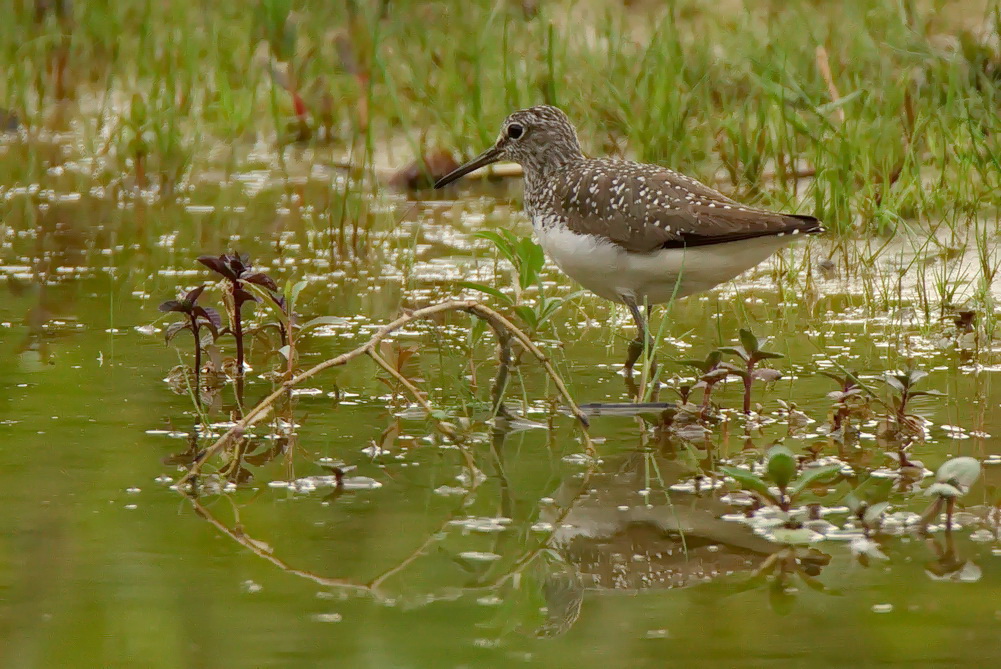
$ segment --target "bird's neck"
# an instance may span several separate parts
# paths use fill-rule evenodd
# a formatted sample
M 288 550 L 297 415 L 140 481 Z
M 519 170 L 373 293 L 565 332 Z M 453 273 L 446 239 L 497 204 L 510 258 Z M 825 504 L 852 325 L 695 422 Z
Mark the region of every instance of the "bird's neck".
M 552 195 L 553 181 L 562 173 L 576 164 L 586 159 L 577 146 L 575 151 L 561 151 L 554 149 L 541 156 L 536 160 L 527 160 L 522 163 L 524 177 L 526 204 L 533 202 L 541 202 Z

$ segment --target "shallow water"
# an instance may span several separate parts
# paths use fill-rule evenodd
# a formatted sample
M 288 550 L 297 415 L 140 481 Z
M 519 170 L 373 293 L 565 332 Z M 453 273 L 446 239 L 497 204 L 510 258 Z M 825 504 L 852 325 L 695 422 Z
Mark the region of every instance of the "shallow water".
M 580 430 L 555 405 L 552 384 L 526 355 L 509 389 L 509 402 L 531 421 L 506 432 L 481 423 L 495 366 L 490 340 L 468 345 L 470 321 L 465 315 L 405 328 L 387 354 L 416 346 L 405 372 L 467 433 L 476 473 L 367 359 L 318 376 L 298 392 L 290 414 L 261 422 L 233 484 L 208 479 L 193 498 L 172 488 L 208 435 L 196 440 L 193 401 L 164 382 L 173 366 L 191 361 L 187 332 L 165 347 L 157 304 L 211 278 L 194 257 L 238 248 L 279 281 L 309 279 L 299 311 L 306 317 L 337 314 L 347 320 L 301 342 L 301 368 L 350 349 L 401 311 L 459 294 L 459 279 L 497 285 L 509 276 L 476 229 L 506 227 L 528 233 L 520 216 L 490 197 L 416 205 L 397 195 L 344 200 L 355 225 L 330 220 L 333 172 L 310 168 L 307 155 L 292 180 L 263 165 L 216 184 L 192 185 L 177 202 L 160 202 L 154 194 L 92 192 L 82 176 L 57 175 L 43 188 L 7 188 L 2 264 L 7 288 L 0 310 L 0 400 L 0 631 L 2 666 L 382 666 L 701 666 L 954 664 L 997 660 L 1001 547 L 987 518 L 998 476 L 999 395 L 992 382 L 999 360 L 985 339 L 957 347 L 955 327 L 905 303 L 883 311 L 866 304 L 855 275 L 788 284 L 780 274 L 816 262 L 824 247 L 789 254 L 714 294 L 673 305 L 663 330 L 662 359 L 703 357 L 713 345 L 731 343 L 742 325 L 771 337 L 785 378 L 754 393 L 767 424 L 746 443 L 737 417 L 711 434 L 712 457 L 654 429 L 655 416 L 603 415 L 592 418 L 598 460 L 585 458 Z M 693 492 L 692 475 L 749 447 L 763 449 L 791 431 L 780 402 L 792 402 L 812 420 L 784 440 L 797 453 L 825 438 L 817 431 L 828 419 L 832 382 L 816 371 L 851 364 L 885 396 L 879 375 L 910 362 L 932 374 L 924 383 L 948 394 L 913 406 L 927 421 L 928 438 L 911 454 L 932 471 L 949 456 L 972 455 L 988 463 L 951 538 L 907 532 L 881 541 L 888 560 L 860 566 L 842 538 L 814 543 L 831 561 L 816 574 L 824 593 L 793 579 L 789 588 L 748 587 L 750 575 L 781 547 L 724 515 L 737 513 L 721 489 Z M 539 338 L 579 402 L 625 402 L 630 397 L 618 367 L 629 334 L 626 316 L 587 296 L 564 308 Z M 258 342 L 249 355 L 248 406 L 272 391 L 261 375 L 277 363 Z M 860 471 L 886 465 L 869 428 L 844 461 Z M 229 383 L 206 418 L 217 436 L 237 409 Z M 928 500 L 918 492 L 894 498 L 892 511 L 920 512 Z M 731 383 L 716 398 L 731 410 L 740 406 L 739 384 Z M 350 467 L 343 491 L 328 485 L 334 464 Z M 549 269 L 549 290 L 563 295 L 572 288 Z M 834 508 L 846 489 L 843 483 L 820 501 Z M 951 564 L 946 578 L 933 578 L 938 562 Z M 951 540 L 951 560 L 939 559 Z

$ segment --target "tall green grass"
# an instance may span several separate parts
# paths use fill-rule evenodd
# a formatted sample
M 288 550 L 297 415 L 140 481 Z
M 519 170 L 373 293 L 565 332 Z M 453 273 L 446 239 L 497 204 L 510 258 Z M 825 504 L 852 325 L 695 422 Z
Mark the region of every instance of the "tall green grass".
M 304 0 L 256 0 L 249 4 L 135 0 L 77 2 L 69 14 L 37 13 L 34 2 L 17 0 L 0 25 L 0 104 L 22 118 L 29 141 L 9 146 L 0 170 L 0 183 L 86 193 L 102 188 L 107 197 L 134 197 L 134 188 L 152 188 L 154 201 L 183 203 L 197 187 L 199 204 L 217 205 L 218 240 L 210 225 L 169 218 L 198 243 L 219 243 L 238 226 L 220 210 L 239 204 L 241 192 L 232 175 L 250 169 L 271 170 L 294 219 L 305 221 L 302 243 L 326 245 L 330 255 L 350 256 L 372 244 L 379 170 L 401 165 L 436 144 L 468 157 L 493 141 L 503 117 L 513 109 L 544 102 L 562 105 L 577 124 L 589 153 L 630 157 L 676 167 L 754 204 L 816 214 L 832 230 L 832 255 L 845 272 L 861 279 L 874 304 L 901 300 L 901 283 L 878 273 L 887 252 L 903 253 L 891 237 L 908 243 L 906 267 L 927 277 L 919 297 L 925 313 L 966 299 L 989 305 L 1001 177 L 997 105 L 1001 77 L 997 1 L 969 2 L 712 3 L 695 0 L 630 5 L 611 0 L 537 3 L 492 0 L 317 3 Z M 297 187 L 296 165 L 311 162 L 327 166 L 351 162 L 357 169 L 329 189 Z M 966 250 L 974 267 L 950 267 L 943 247 Z M 306 133 L 299 124 L 292 89 L 308 109 Z M 154 222 L 144 231 L 152 239 L 166 231 Z M 272 76 L 265 53 L 282 72 Z

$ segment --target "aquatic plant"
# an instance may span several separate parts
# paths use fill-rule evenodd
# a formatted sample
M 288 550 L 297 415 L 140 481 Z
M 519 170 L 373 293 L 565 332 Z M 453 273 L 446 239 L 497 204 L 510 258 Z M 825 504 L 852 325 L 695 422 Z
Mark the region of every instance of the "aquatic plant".
M 924 439 L 924 424 L 920 417 L 909 413 L 910 404 L 914 399 L 922 397 L 941 397 L 945 394 L 936 390 L 918 390 L 913 387 L 929 374 L 921 370 L 911 369 L 903 372 L 885 372 L 884 381 L 895 393 L 890 402 L 892 413 L 885 416 L 878 437 L 885 445 L 897 448 L 893 457 L 897 460 L 901 471 L 913 466 L 907 455 L 907 451 L 915 440 Z
M 967 456 L 960 456 L 948 460 L 940 466 L 935 475 L 935 482 L 925 491 L 926 495 L 934 498 L 931 504 L 921 517 L 924 525 L 944 509 L 946 514 L 946 531 L 952 531 L 953 515 L 957 500 L 966 494 L 974 482 L 979 478 L 981 467 L 980 463 L 977 459 Z
M 826 594 L 835 595 L 841 592 L 827 587 L 817 577 L 832 560 L 832 556 L 816 548 L 796 546 L 785 546 L 769 556 L 758 569 L 754 576 L 740 587 L 744 590 L 760 586 L 767 587 L 769 595 L 769 603 L 773 611 L 780 615 L 786 615 L 790 613 L 796 598 L 796 588 L 791 587 L 793 579 L 798 579 L 812 590 Z
M 704 360 L 691 359 L 678 361 L 679 363 L 693 368 L 699 373 L 698 380 L 691 390 L 702 389 L 703 393 L 700 416 L 705 421 L 711 406 L 711 397 L 714 387 L 732 373 L 730 369 L 721 365 L 722 351 L 716 350 L 710 352 Z M 688 403 L 687 392 L 682 402 Z
M 277 286 L 272 279 L 262 272 L 254 271 L 248 256 L 234 253 L 217 256 L 204 255 L 197 258 L 198 261 L 222 277 L 226 281 L 227 290 L 224 294 L 226 298 L 226 305 L 230 320 L 230 332 L 236 341 L 236 366 L 235 375 L 239 385 L 245 373 L 244 354 L 244 333 L 242 315 L 242 306 L 248 302 L 256 302 L 260 300 L 245 288 L 245 283 L 260 285 L 271 290 L 277 290 Z
M 478 282 L 459 282 L 460 286 L 487 294 L 495 298 L 503 305 L 510 308 L 528 327 L 530 333 L 536 332 L 555 315 L 565 303 L 584 293 L 584 291 L 573 292 L 565 297 L 547 296 L 540 276 L 546 260 L 542 248 L 529 237 L 521 237 L 507 230 L 480 230 L 474 236 L 489 240 L 502 257 L 509 261 L 515 270 L 515 277 L 511 284 L 513 296 L 494 287 Z M 536 300 L 530 302 L 524 299 L 524 292 L 535 286 L 538 292 Z
M 910 369 L 903 372 L 885 372 L 884 381 L 896 394 L 892 401 L 898 426 L 913 424 L 912 417 L 908 412 L 909 403 L 917 397 L 941 397 L 946 394 L 937 390 L 917 390 L 913 387 L 928 375 L 928 372 L 915 369 Z
M 879 478 L 870 476 L 863 482 L 849 492 L 843 497 L 842 502 L 849 510 L 853 518 L 863 529 L 864 534 L 868 537 L 874 530 L 878 529 L 883 514 L 889 506 L 888 498 L 893 486 L 893 478 Z
M 774 506 L 785 512 L 789 512 L 793 503 L 812 485 L 831 478 L 840 471 L 841 466 L 836 464 L 807 467 L 797 477 L 798 467 L 796 458 L 787 447 L 780 444 L 770 448 L 765 456 L 763 477 L 750 470 L 730 465 L 721 465 L 717 467 L 719 472 L 734 479 L 742 489 L 758 497 L 763 503 Z M 772 486 L 777 487 L 777 492 L 772 490 Z
M 301 324 L 296 309 L 301 292 L 309 285 L 305 280 L 293 283 L 290 279 L 280 290 L 275 282 L 268 275 L 263 274 L 252 282 L 248 277 L 246 287 L 262 297 L 261 302 L 274 317 L 275 321 L 261 324 L 253 332 L 258 333 L 273 329 L 278 332 L 280 344 L 274 351 L 286 360 L 286 375 L 291 373 L 296 356 L 296 344 L 300 337 L 319 327 L 344 323 L 344 318 L 333 316 L 317 316 Z
M 774 369 L 757 366 L 764 360 L 784 358 L 783 354 L 763 350 L 758 339 L 750 330 L 741 328 L 739 332 L 739 338 L 742 345 L 731 347 L 723 347 L 718 350 L 724 353 L 736 356 L 744 363 L 742 367 L 725 362 L 719 364 L 731 374 L 741 378 L 744 386 L 743 405 L 743 413 L 748 416 L 751 411 L 752 384 L 754 380 L 770 382 L 780 379 L 782 374 Z
M 821 374 L 835 381 L 838 385 L 838 390 L 828 393 L 827 397 L 832 400 L 833 404 L 830 416 L 831 421 L 829 434 L 836 439 L 841 445 L 853 443 L 857 437 L 858 429 L 857 425 L 870 418 L 872 414 L 869 404 L 870 396 L 867 391 L 860 383 L 855 373 L 850 370 L 844 370 L 842 374 L 821 370 Z
M 193 289 L 178 299 L 165 301 L 158 306 L 161 312 L 180 313 L 185 315 L 187 319 L 170 324 L 165 331 L 165 339 L 168 343 L 181 331 L 188 330 L 192 332 L 194 343 L 194 385 L 193 392 L 196 400 L 200 405 L 200 383 L 201 357 L 203 346 L 201 331 L 202 326 L 207 328 L 211 334 L 212 340 L 216 338 L 221 327 L 221 318 L 219 313 L 211 307 L 203 307 L 196 303 L 205 289 L 204 284 Z

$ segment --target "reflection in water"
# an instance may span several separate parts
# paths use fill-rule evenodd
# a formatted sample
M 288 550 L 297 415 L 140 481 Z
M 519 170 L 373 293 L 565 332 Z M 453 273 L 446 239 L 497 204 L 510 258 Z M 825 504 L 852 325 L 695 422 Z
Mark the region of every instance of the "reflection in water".
M 301 569 L 279 557 L 267 537 L 252 537 L 241 524 L 237 510 L 233 526 L 219 520 L 191 489 L 187 497 L 198 515 L 224 534 L 282 570 L 326 586 L 368 595 L 385 602 L 399 601 L 402 589 L 428 580 L 419 573 L 447 548 L 449 535 L 458 527 L 473 528 L 466 510 L 473 501 L 496 508 L 498 520 L 507 519 L 493 530 L 489 550 L 456 554 L 451 582 L 438 583 L 430 590 L 406 599 L 429 602 L 461 592 L 485 601 L 492 597 L 503 603 L 492 626 L 500 634 L 515 631 L 542 637 L 560 636 L 574 626 L 585 606 L 586 593 L 687 587 L 740 573 L 758 576 L 737 589 L 770 583 L 773 597 L 788 598 L 787 581 L 793 574 L 812 580 L 830 557 L 811 549 L 782 548 L 755 534 L 749 525 L 719 519 L 730 507 L 712 496 L 683 493 L 650 493 L 650 472 L 656 469 L 660 482 L 670 484 L 688 474 L 686 466 L 667 456 L 646 452 L 606 458 L 600 468 L 593 462 L 583 471 L 565 471 L 561 481 L 535 517 L 521 520 L 535 530 L 527 534 L 525 525 L 507 525 L 518 514 L 516 498 L 522 482 L 513 479 L 507 442 L 511 429 L 492 429 L 489 448 L 473 451 L 474 467 L 488 476 L 466 477 L 462 496 L 405 558 L 365 581 Z M 288 447 L 277 442 L 272 450 L 247 456 L 252 447 L 239 448 L 229 468 L 229 480 L 249 468 L 259 466 Z M 343 485 L 342 469 L 331 500 L 350 494 Z M 488 478 L 497 485 L 481 485 Z
M 562 523 L 554 531 L 553 546 L 579 567 L 587 586 L 603 590 L 628 590 L 683 587 L 733 573 L 752 569 L 775 550 L 776 545 L 753 533 L 749 525 L 720 520 L 731 508 L 713 497 L 663 491 L 646 495 L 640 492 L 650 488 L 649 473 L 654 466 L 664 482 L 673 483 L 687 473 L 678 461 L 650 453 L 644 453 L 606 460 L 603 473 L 593 475 L 588 492 L 576 499 Z M 562 486 L 553 495 L 557 508 L 566 502 L 567 490 Z M 542 519 L 550 520 L 545 510 Z
M 982 577 L 982 569 L 976 563 L 959 555 L 956 550 L 953 532 L 950 528 L 944 535 L 941 541 L 934 537 L 927 537 L 925 543 L 934 556 L 933 560 L 928 561 L 925 565 L 926 574 L 933 580 L 944 581 L 969 582 L 978 582 Z
M 253 537 L 246 533 L 238 521 L 234 527 L 229 527 L 214 516 L 196 497 L 188 496 L 188 500 L 197 514 L 226 536 L 241 544 L 257 556 L 271 563 L 283 571 L 312 581 L 323 586 L 351 591 L 370 591 L 371 587 L 366 584 L 357 583 L 346 579 L 327 577 L 305 570 L 295 568 L 274 554 L 274 550 L 268 542 Z

